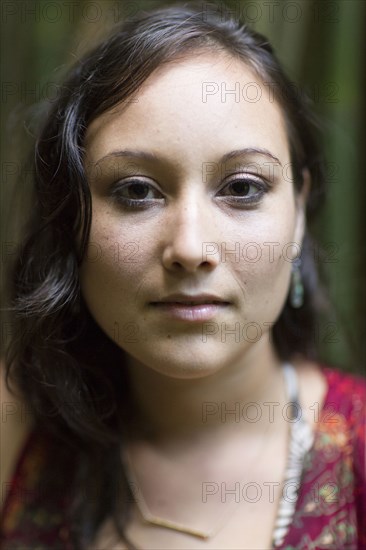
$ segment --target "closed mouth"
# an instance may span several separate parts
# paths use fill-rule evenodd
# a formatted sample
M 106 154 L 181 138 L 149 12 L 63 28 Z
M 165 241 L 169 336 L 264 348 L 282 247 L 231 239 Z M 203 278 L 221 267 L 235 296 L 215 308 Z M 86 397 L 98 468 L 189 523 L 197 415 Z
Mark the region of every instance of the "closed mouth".
M 200 302 L 194 301 L 170 301 L 152 302 L 151 304 L 156 306 L 163 305 L 173 305 L 188 306 L 192 306 L 213 305 L 229 305 L 229 302 L 219 301 L 210 301 L 205 301 Z

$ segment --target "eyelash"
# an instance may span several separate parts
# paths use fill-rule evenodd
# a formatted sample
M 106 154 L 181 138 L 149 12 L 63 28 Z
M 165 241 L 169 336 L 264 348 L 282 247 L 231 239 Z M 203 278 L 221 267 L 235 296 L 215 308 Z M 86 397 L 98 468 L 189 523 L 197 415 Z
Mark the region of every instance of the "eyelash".
M 232 185 L 238 182 L 245 182 L 251 186 L 255 186 L 259 191 L 253 196 L 249 198 L 237 196 L 227 196 L 227 201 L 239 207 L 242 206 L 246 206 L 255 205 L 259 203 L 263 196 L 268 190 L 268 185 L 261 180 L 258 180 L 252 177 L 240 176 L 232 179 L 222 188 L 220 192 Z M 144 181 L 136 179 L 127 181 L 124 185 L 115 187 L 111 193 L 113 199 L 123 207 L 129 209 L 146 209 L 152 206 L 156 199 L 130 199 L 121 195 L 120 191 L 134 185 L 138 184 L 143 185 L 151 189 L 155 189 L 152 185 Z

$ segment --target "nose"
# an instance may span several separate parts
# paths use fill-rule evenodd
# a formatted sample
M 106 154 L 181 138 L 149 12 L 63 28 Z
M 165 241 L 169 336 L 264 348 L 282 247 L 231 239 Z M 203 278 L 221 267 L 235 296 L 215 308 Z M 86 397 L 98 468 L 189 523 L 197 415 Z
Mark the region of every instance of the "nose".
M 218 245 L 218 241 L 216 237 L 215 224 L 212 217 L 212 212 L 207 203 L 209 199 L 201 200 L 196 197 L 190 197 L 179 201 L 171 210 L 169 218 L 163 230 L 166 236 L 164 240 L 164 248 L 162 258 L 163 264 L 166 269 L 170 271 L 194 273 L 198 270 L 204 269 L 210 270 L 217 266 L 219 262 Z

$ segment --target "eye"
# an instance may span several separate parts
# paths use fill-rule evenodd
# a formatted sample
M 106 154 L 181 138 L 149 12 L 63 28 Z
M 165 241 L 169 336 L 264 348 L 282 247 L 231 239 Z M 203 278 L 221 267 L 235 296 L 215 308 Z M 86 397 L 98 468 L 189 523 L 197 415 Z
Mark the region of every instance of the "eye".
M 254 204 L 260 202 L 268 188 L 263 181 L 248 176 L 240 175 L 233 179 L 220 191 L 219 196 L 224 196 L 226 200 L 228 200 L 237 204 Z
M 130 180 L 124 184 L 119 184 L 115 187 L 113 189 L 111 193 L 112 198 L 123 206 L 127 207 L 144 208 L 162 197 L 161 193 L 152 185 L 142 180 Z

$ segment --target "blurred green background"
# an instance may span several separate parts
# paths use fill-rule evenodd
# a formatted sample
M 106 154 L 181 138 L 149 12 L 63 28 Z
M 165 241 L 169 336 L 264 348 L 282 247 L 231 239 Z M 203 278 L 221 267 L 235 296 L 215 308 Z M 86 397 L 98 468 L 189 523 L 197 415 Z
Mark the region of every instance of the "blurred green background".
M 353 371 L 365 372 L 366 354 L 365 228 L 366 184 L 362 163 L 366 151 L 362 133 L 366 123 L 365 99 L 366 0 L 226 0 L 225 4 L 242 17 L 255 29 L 268 37 L 290 77 L 308 90 L 324 126 L 324 142 L 328 165 L 327 175 L 329 191 L 324 212 L 313 227 L 324 253 L 319 260 L 327 278 L 330 293 L 339 316 L 321 320 L 317 336 L 323 360 Z M 2 274 L 20 239 L 22 223 L 32 205 L 30 173 L 21 173 L 25 155 L 32 144 L 32 137 L 40 117 L 43 102 L 53 100 L 57 95 L 57 86 L 70 64 L 103 35 L 110 26 L 147 8 L 174 3 L 170 1 L 152 0 L 125 1 L 121 0 L 3 0 L 1 4 L 2 41 L 1 46 L 1 220 Z M 17 202 L 11 198 L 16 187 L 18 195 Z M 4 339 L 4 320 L 1 333 Z M 219 8 L 224 2 L 217 1 Z

